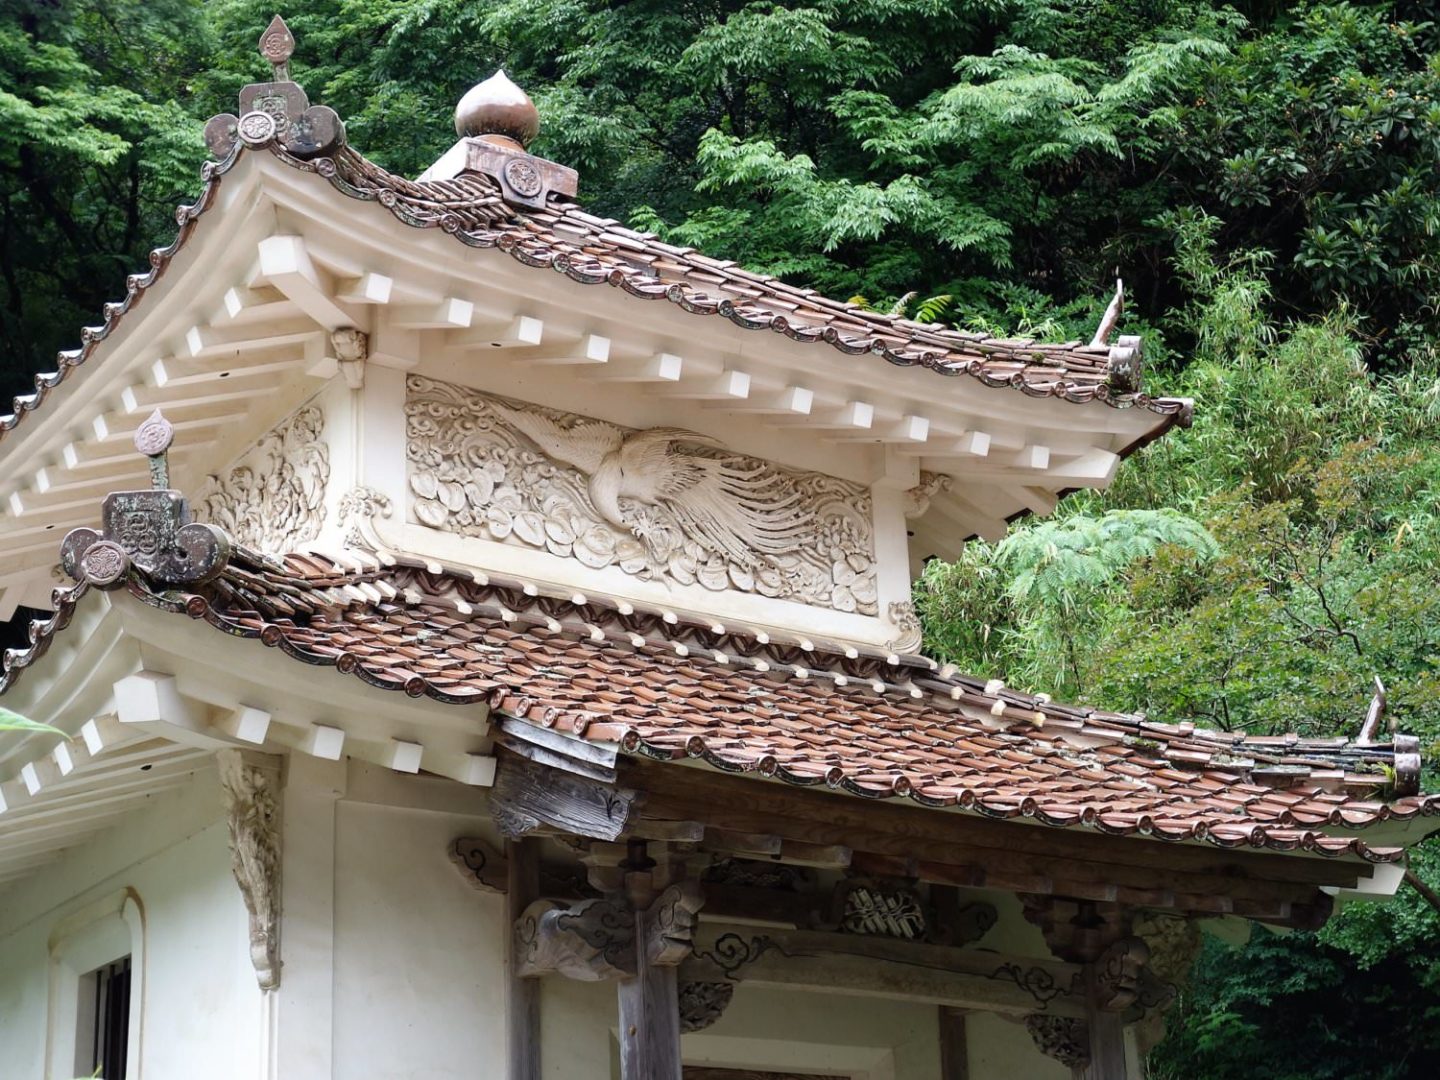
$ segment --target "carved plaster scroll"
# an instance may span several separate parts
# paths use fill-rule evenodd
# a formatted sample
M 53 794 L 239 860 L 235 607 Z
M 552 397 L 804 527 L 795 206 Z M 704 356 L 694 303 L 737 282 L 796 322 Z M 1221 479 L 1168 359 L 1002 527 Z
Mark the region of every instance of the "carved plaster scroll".
M 491 845 L 481 839 L 469 837 L 455 839 L 450 848 L 450 859 L 469 882 L 479 890 L 494 893 L 505 893 L 507 886 L 507 862 L 504 856 Z
M 1142 1050 L 1148 1052 L 1164 1035 L 1164 1018 L 1180 991 L 1187 984 L 1202 943 L 1199 928 L 1193 920 L 1183 917 L 1157 913 L 1148 913 L 1135 918 L 1133 926 L 1134 935 L 1144 942 L 1149 951 L 1149 959 L 1139 978 L 1137 999 L 1127 1012 L 1127 1020 L 1136 1021 L 1136 1035 Z
M 223 528 L 240 543 L 267 553 L 284 554 L 318 537 L 323 521 L 325 496 L 330 474 L 329 449 L 323 438 L 325 416 L 319 408 L 307 405 L 266 435 L 227 473 L 210 477 L 197 502 L 197 516 Z
M 280 906 L 280 811 L 278 766 L 259 765 L 255 756 L 228 749 L 216 753 L 226 812 L 233 871 L 249 916 L 251 957 L 261 990 L 274 990 L 280 985 L 281 971 L 279 932 Z
M 353 327 L 343 327 L 332 331 L 330 337 L 333 354 L 340 372 L 349 387 L 357 390 L 363 388 L 364 382 L 365 365 L 369 354 L 369 339 L 367 334 Z
M 923 641 L 923 627 L 911 601 L 893 601 L 889 606 L 887 612 L 890 623 L 897 632 L 896 636 L 886 643 L 886 648 L 901 654 L 918 652 Z
M 489 395 L 413 375 L 407 381 L 407 454 L 413 519 L 431 528 L 545 551 L 595 569 L 614 567 L 634 576 L 718 591 L 734 590 L 868 615 L 878 614 L 870 497 L 859 485 L 817 473 L 795 471 L 726 450 L 710 437 L 673 428 L 634 430 L 564 412 Z
M 697 884 L 688 881 L 674 884 L 665 889 L 642 914 L 640 921 L 645 956 L 650 965 L 670 967 L 679 965 L 691 951 L 699 912 L 704 904 L 703 893 Z
M 375 523 L 377 518 L 388 518 L 392 516 L 394 506 L 388 496 L 372 488 L 360 486 L 352 489 L 341 496 L 336 511 L 339 526 L 343 532 L 343 543 L 348 547 L 365 549 L 378 552 L 387 551 L 390 546 L 379 534 Z
M 953 478 L 947 475 L 923 470 L 919 473 L 920 483 L 905 492 L 905 506 L 904 513 L 907 518 L 922 517 L 929 509 L 931 501 L 938 493 L 951 491 L 954 483 Z
M 1090 1063 L 1089 1037 L 1085 1022 L 1077 1018 L 1066 1018 L 1042 1013 L 1025 1016 L 1024 1024 L 1039 1051 L 1073 1070 L 1083 1069 Z

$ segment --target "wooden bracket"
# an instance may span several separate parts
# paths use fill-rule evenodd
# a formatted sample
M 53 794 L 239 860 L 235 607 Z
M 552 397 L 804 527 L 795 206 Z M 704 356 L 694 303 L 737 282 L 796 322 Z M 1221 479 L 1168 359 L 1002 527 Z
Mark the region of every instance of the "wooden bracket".
M 508 862 L 498 850 L 483 840 L 471 837 L 463 837 L 455 840 L 450 847 L 450 858 L 468 882 L 481 891 L 500 894 L 505 893 L 507 889 Z
M 635 978 L 643 966 L 676 967 L 690 953 L 698 914 L 704 899 L 697 884 L 687 882 L 668 887 L 646 908 L 638 913 L 628 901 L 617 895 L 584 901 L 568 906 L 542 899 L 525 909 L 514 928 L 519 975 L 529 978 L 554 972 L 583 982 Z

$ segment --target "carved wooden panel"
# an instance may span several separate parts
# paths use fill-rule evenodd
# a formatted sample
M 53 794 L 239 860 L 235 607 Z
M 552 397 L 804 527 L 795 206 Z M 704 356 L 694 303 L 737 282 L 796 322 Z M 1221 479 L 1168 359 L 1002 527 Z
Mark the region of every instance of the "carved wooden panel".
M 502 398 L 413 375 L 407 381 L 407 455 L 412 519 L 432 528 L 542 550 L 596 569 L 614 566 L 632 575 L 716 590 L 735 590 L 868 615 L 878 614 L 870 497 L 862 486 L 822 474 L 792 470 L 729 450 L 710 437 L 674 428 L 631 429 L 561 411 Z
M 270 553 L 286 553 L 317 537 L 323 524 L 325 494 L 330 475 L 329 449 L 323 439 L 325 414 L 317 407 L 306 406 L 261 438 L 228 473 L 210 476 L 196 499 L 195 514 L 198 519 L 219 526 L 240 543 Z

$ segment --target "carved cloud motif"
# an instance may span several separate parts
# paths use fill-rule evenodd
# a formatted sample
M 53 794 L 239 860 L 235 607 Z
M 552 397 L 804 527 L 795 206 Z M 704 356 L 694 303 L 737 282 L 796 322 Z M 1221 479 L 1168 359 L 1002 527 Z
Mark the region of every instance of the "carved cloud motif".
M 237 465 L 221 476 L 211 476 L 197 499 L 196 517 L 221 527 L 240 543 L 270 553 L 286 553 L 317 537 L 323 523 L 324 502 L 330 471 L 328 447 L 323 440 L 324 414 L 318 407 L 306 406 L 259 440 Z
M 556 410 L 483 394 L 413 375 L 407 382 L 407 454 L 413 519 L 431 528 L 541 549 L 596 569 L 615 566 L 633 575 L 720 590 L 731 589 L 870 615 L 877 613 L 869 495 L 861 486 L 821 474 L 795 471 L 729 452 L 708 437 L 674 428 L 630 429 Z

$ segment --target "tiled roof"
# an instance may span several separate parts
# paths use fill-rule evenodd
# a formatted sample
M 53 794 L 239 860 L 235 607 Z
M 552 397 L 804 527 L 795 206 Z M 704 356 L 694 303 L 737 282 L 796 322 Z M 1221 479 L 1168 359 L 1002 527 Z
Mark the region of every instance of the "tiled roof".
M 607 284 L 639 299 L 668 302 L 697 315 L 718 315 L 743 328 L 772 331 L 798 341 L 824 343 L 846 354 L 874 354 L 899 367 L 919 367 L 949 376 L 967 375 L 990 387 L 1011 387 L 1033 397 L 1055 397 L 1072 402 L 1101 401 L 1115 408 L 1143 408 L 1169 419 L 1154 435 L 1177 423 L 1188 423 L 1192 409 L 1189 400 L 1154 397 L 1112 385 L 1107 346 L 993 338 L 869 311 L 699 253 L 588 213 L 575 203 L 554 196 L 544 210 L 521 210 L 504 203 L 494 179 L 473 173 L 445 181 L 415 182 L 390 174 L 347 146 L 332 156 L 304 162 L 274 145 L 257 151 L 241 143 L 222 161 L 205 163 L 201 197 L 177 209 L 178 233 L 171 243 L 150 253 L 148 271 L 127 277 L 125 298 L 105 305 L 101 324 L 82 329 L 80 348 L 59 352 L 55 371 L 36 375 L 34 392 L 14 398 L 12 414 L 0 415 L 0 439 L 43 404 L 51 392 L 83 365 L 161 276 L 214 202 L 217 186 L 245 153 L 269 153 L 292 168 L 324 177 L 337 191 L 355 200 L 377 202 L 408 226 L 441 229 L 469 246 L 502 250 L 524 265 L 551 269 L 583 284 Z
M 1026 817 L 1056 827 L 1088 826 L 1104 832 L 1395 861 L 1401 848 L 1370 845 L 1356 832 L 1378 822 L 1440 813 L 1440 796 L 1383 799 L 1396 753 L 1391 745 L 1359 747 L 1344 739 L 1259 738 L 1149 722 L 1142 717 L 1065 705 L 944 671 L 922 657 L 835 651 L 815 642 L 781 642 L 664 613 L 623 610 L 588 597 L 547 597 L 523 586 L 408 566 L 345 570 L 315 556 L 290 556 L 283 564 L 243 552 L 203 594 L 155 593 L 132 581 L 131 592 L 145 602 L 205 621 L 231 635 L 254 638 L 300 661 L 335 668 L 375 686 L 461 705 L 483 703 L 498 712 L 589 741 L 617 745 L 626 753 L 662 759 L 698 758 L 725 772 L 753 772 L 803 786 L 824 784 L 870 798 L 899 798 L 1001 818 Z M 77 595 L 58 597 L 61 613 L 32 649 L 6 657 L 3 689 L 62 625 Z

